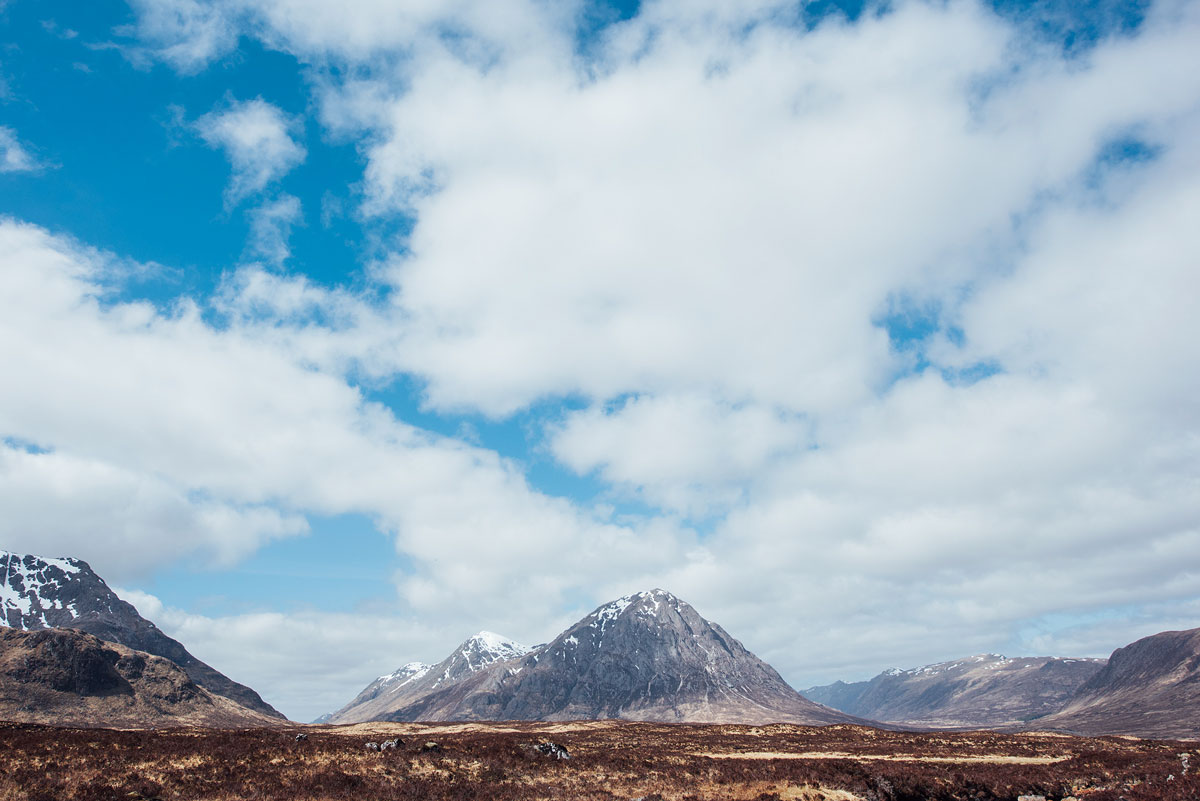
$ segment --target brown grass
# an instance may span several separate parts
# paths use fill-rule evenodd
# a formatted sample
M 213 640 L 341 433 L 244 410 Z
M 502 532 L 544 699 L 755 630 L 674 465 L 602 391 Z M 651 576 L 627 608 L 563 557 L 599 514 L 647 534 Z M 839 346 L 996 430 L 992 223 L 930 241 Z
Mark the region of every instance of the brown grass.
M 1196 748 L 1196 743 L 972 733 L 913 734 L 852 727 L 687 725 L 605 722 L 542 724 L 360 724 L 355 726 L 241 730 L 172 729 L 153 732 L 65 729 L 25 724 L 0 724 L 0 801 L 107 801 L 277 799 L 312 801 L 408 799 L 523 801 L 586 798 L 601 801 L 642 798 L 651 801 L 1012 801 L 1020 795 L 1042 795 L 1055 801 L 1071 796 L 1084 801 L 1177 801 L 1200 798 L 1200 779 L 1182 775 L 1179 753 Z M 564 744 L 572 752 L 570 761 L 554 761 L 525 746 L 548 739 Z M 363 744 L 398 736 L 406 743 L 395 751 L 368 752 Z M 442 752 L 423 752 L 423 742 L 439 742 Z M 297 731 L 307 731 L 308 741 L 294 742 Z

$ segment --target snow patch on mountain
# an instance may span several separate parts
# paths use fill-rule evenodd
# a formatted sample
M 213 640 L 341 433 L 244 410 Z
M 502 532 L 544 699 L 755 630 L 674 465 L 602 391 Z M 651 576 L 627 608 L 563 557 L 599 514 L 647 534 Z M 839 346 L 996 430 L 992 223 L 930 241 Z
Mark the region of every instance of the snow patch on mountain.
M 430 670 L 432 666 L 419 662 L 411 662 L 404 665 L 392 673 L 378 677 L 377 681 L 387 683 L 399 680 L 401 684 L 418 679 Z
M 523 656 L 529 653 L 532 649 L 527 646 L 490 631 L 481 631 L 465 642 L 462 650 L 472 667 L 478 669 L 499 661 L 505 661 Z
M 590 625 L 602 633 L 609 623 L 621 616 L 625 611 L 642 593 L 623 596 L 602 607 L 595 612 L 593 621 Z
M 51 609 L 67 610 L 73 619 L 79 617 L 73 603 L 65 606 L 60 596 L 63 588 L 81 570 L 75 560 L 64 558 L 46 558 L 0 551 L 0 561 L 3 565 L 3 581 L 0 585 L 0 614 L 4 625 L 25 630 L 50 627 L 45 613 Z

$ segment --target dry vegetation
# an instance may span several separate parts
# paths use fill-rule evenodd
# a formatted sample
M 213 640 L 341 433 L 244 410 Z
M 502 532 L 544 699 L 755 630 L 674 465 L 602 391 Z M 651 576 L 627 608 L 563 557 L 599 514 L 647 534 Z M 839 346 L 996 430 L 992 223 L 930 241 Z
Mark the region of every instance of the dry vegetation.
M 1094 801 L 1170 801 L 1200 798 L 1200 779 L 1191 771 L 1184 775 L 1180 755 L 1189 751 L 1192 768 L 1200 763 L 1197 743 L 984 733 L 912 734 L 853 727 L 686 725 L 588 722 L 575 724 L 477 724 L 432 726 L 401 724 L 235 730 L 174 729 L 153 732 L 55 728 L 26 724 L 0 724 L 0 801 L 144 801 L 150 799 L 268 799 L 372 801 L 386 799 L 645 799 L 649 801 L 720 799 L 827 801 L 1010 800 L 1026 795 Z M 527 746 L 548 740 L 565 745 L 573 758 L 559 762 Z M 364 743 L 399 736 L 405 743 L 395 750 L 367 751 Z M 439 742 L 441 751 L 423 751 L 427 741 Z M 300 730 L 309 734 L 307 741 L 294 741 Z

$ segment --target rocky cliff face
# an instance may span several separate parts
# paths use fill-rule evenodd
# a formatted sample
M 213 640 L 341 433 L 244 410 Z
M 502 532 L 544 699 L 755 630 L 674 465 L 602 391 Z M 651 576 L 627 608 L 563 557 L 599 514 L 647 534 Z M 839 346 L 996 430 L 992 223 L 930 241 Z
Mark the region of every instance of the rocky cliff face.
M 600 607 L 547 644 L 510 659 L 494 663 L 418 693 L 406 693 L 374 716 L 380 720 L 554 720 L 610 718 L 659 721 L 826 724 L 858 720 L 806 700 L 787 685 L 774 669 L 754 656 L 720 627 L 702 618 L 694 608 L 667 592 L 658 590 L 628 596 Z M 437 667 L 422 676 L 440 676 Z
M 149 728 L 188 725 L 213 726 L 259 726 L 279 723 L 278 719 L 198 687 L 183 669 L 167 659 L 121 646 L 74 629 L 46 629 L 31 631 L 0 629 L 0 719 L 57 725 Z
M 1143 638 L 1113 652 L 1105 667 L 1080 686 L 1061 711 L 1031 723 L 1033 727 L 1091 735 L 1120 734 L 1160 738 L 1200 738 L 1200 628 L 1190 630 L 1165 632 Z
M 1078 688 L 1103 668 L 1104 660 L 1039 657 L 1011 658 L 993 654 L 984 654 L 908 670 L 891 669 L 866 682 L 838 683 L 802 690 L 805 697 L 847 713 L 880 721 L 938 728 L 949 727 L 994 727 L 1014 725 L 1058 711 Z
M 104 640 L 168 659 L 182 668 L 195 683 L 240 705 L 280 719 L 282 715 L 265 703 L 255 691 L 230 679 L 189 653 L 183 645 L 168 636 L 139 614 L 133 606 L 117 597 L 102 579 L 84 561 L 68 558 L 52 559 L 0 551 L 0 623 L 18 630 L 36 630 L 52 628 L 71 628 L 88 632 Z

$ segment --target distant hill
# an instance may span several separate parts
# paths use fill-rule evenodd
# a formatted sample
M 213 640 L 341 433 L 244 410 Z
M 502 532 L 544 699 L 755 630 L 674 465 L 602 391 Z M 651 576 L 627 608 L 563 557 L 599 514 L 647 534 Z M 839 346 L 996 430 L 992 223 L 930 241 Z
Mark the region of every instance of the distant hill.
M 1169 631 L 1146 637 L 1113 652 L 1105 667 L 1081 686 L 1061 710 L 1033 723 L 1033 727 L 1091 735 L 1125 734 L 1158 738 L 1200 738 L 1200 628 L 1182 631 Z
M 649 721 L 832 724 L 862 721 L 809 701 L 786 684 L 779 674 L 719 627 L 700 616 L 693 607 L 662 589 L 634 594 L 603 605 L 545 645 L 512 656 L 451 677 L 443 669 L 452 658 L 427 671 L 420 665 L 408 665 L 390 677 L 381 677 L 359 695 L 359 707 L 392 693 L 388 702 L 371 708 L 373 718 L 392 721 L 625 719 Z M 354 702 L 338 713 L 346 720 L 353 714 Z M 388 689 L 389 681 L 414 691 Z
M 1009 658 L 993 654 L 984 654 L 908 670 L 893 669 L 883 672 L 869 681 L 850 683 L 841 682 L 805 689 L 801 694 L 812 700 L 853 715 L 880 721 L 935 728 L 976 727 L 997 727 L 1017 724 L 1058 711 L 1077 689 L 1103 668 L 1105 660 L 1040 657 Z
M 167 659 L 121 646 L 74 629 L 51 629 L 32 631 L 0 628 L 0 720 L 83 727 L 148 728 L 189 725 L 246 727 L 278 724 L 278 718 L 248 708 L 196 685 L 183 669 Z
M 143 618 L 132 605 L 120 599 L 85 561 L 69 558 L 52 559 L 0 551 L 0 624 L 22 630 L 69 628 L 85 631 L 107 641 L 168 659 L 183 669 L 194 682 L 215 694 L 227 697 L 239 705 L 281 720 L 285 717 L 269 705 L 252 689 L 234 681 L 192 655 L 182 644 L 163 633 L 154 623 Z

